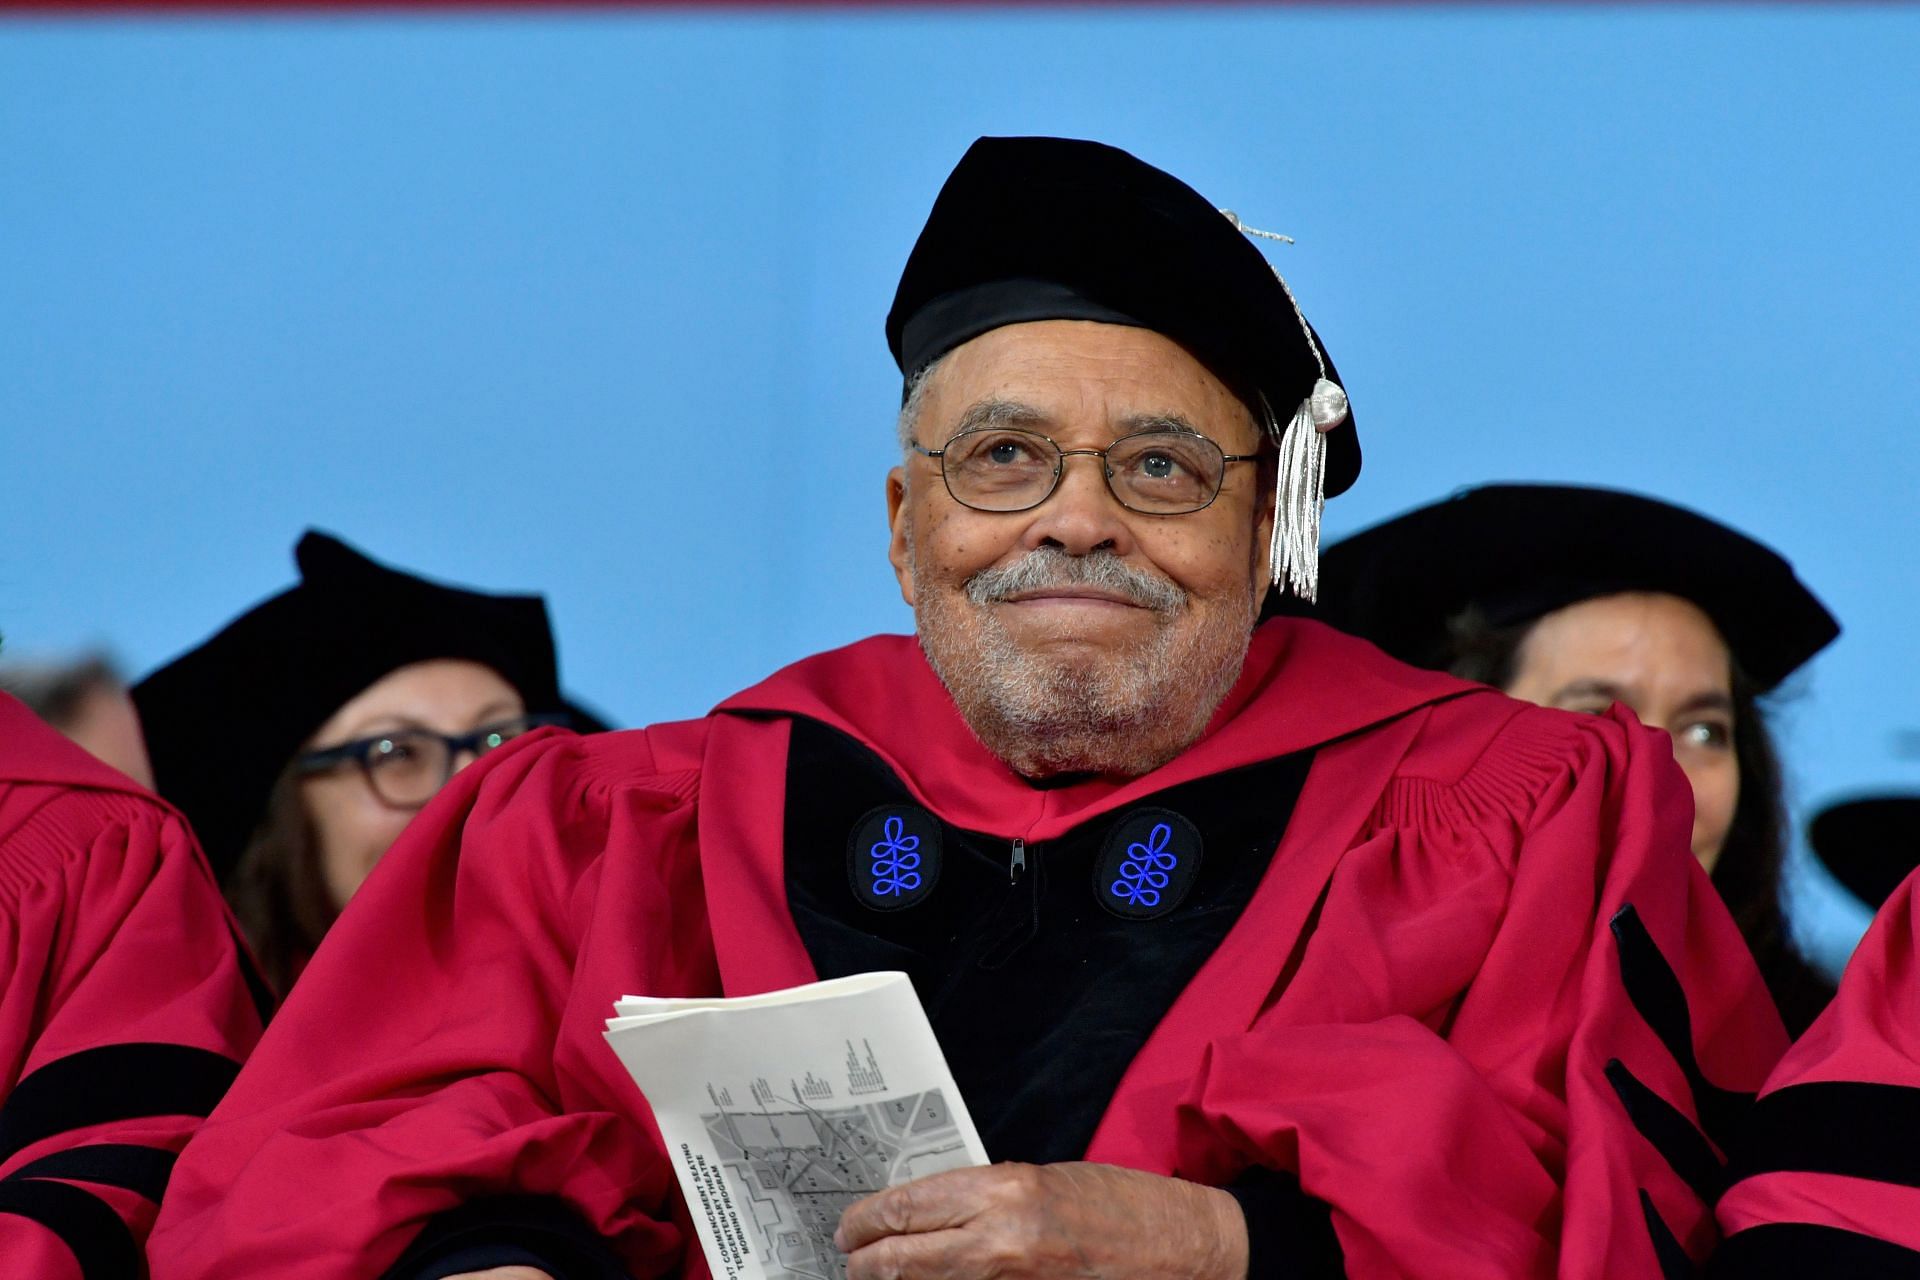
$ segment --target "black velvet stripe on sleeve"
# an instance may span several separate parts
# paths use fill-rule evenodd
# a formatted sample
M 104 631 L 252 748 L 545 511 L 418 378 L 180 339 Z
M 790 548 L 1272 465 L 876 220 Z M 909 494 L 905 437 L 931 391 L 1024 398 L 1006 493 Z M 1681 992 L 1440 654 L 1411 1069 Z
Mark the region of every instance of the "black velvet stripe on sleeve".
M 559 1280 L 629 1280 L 628 1272 L 608 1244 L 566 1202 L 554 1197 L 500 1196 L 471 1200 L 430 1220 L 400 1259 L 382 1276 L 382 1280 L 439 1280 L 443 1277 L 500 1266 L 519 1265 L 536 1267 Z
M 164 1149 L 130 1144 L 94 1144 L 55 1152 L 11 1171 L 7 1176 L 7 1181 L 29 1178 L 55 1178 L 95 1183 L 131 1190 L 156 1203 L 162 1198 L 176 1160 L 175 1153 Z
M 0 1182 L 0 1214 L 12 1214 L 37 1222 L 60 1238 L 72 1252 L 86 1280 L 139 1280 L 147 1274 L 143 1253 L 126 1224 L 110 1206 L 87 1191 L 60 1182 L 26 1179 Z
M 1240 1205 L 1245 1221 L 1249 1243 L 1247 1280 L 1345 1280 L 1344 1255 L 1326 1204 L 1306 1194 L 1293 1174 L 1254 1166 L 1224 1188 Z
M 1785 1087 L 1763 1097 L 1755 1106 L 1735 1152 L 1730 1181 L 1778 1170 L 1833 1174 L 1920 1188 L 1920 1089 L 1888 1084 L 1844 1082 L 1816 1082 Z
M 1731 1136 L 1740 1130 L 1753 1103 L 1753 1095 L 1722 1089 L 1704 1078 L 1693 1047 L 1690 1012 L 1684 988 L 1645 927 L 1631 903 L 1621 908 L 1609 922 L 1618 950 L 1621 978 L 1630 1002 L 1685 1073 L 1705 1133 L 1724 1151 Z
M 1827 1277 L 1844 1277 L 1848 1280 L 1920 1280 L 1920 1253 L 1876 1238 L 1829 1226 L 1798 1223 L 1772 1223 L 1750 1228 L 1727 1238 L 1706 1269 L 1707 1280 L 1810 1280 Z
M 1722 1185 L 1722 1166 L 1718 1156 L 1686 1115 L 1633 1075 L 1617 1058 L 1605 1067 L 1605 1074 L 1635 1127 L 1705 1204 L 1713 1204 Z
M 1662 1218 L 1648 1193 L 1643 1189 L 1638 1193 L 1643 1219 L 1648 1231 L 1653 1252 L 1660 1269 L 1661 1280 L 1692 1280 L 1698 1273 L 1686 1251 Z
M 205 1118 L 223 1096 L 240 1069 L 235 1061 L 210 1051 L 181 1045 L 141 1043 L 105 1046 L 81 1051 L 48 1063 L 23 1079 L 0 1108 L 0 1160 L 4 1160 L 36 1142 L 84 1127 L 127 1119 L 179 1115 Z

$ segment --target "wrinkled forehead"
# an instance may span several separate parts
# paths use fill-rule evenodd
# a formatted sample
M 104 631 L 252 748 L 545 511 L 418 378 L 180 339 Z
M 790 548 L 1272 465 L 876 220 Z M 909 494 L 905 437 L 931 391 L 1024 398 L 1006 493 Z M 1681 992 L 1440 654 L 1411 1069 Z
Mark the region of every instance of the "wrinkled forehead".
M 972 425 L 1017 425 L 1044 432 L 1114 436 L 1159 427 L 1190 430 L 1209 437 L 1235 452 L 1252 452 L 1265 437 L 1249 404 L 1179 343 L 1153 330 L 1091 321 L 1047 320 L 1004 326 L 975 337 L 947 354 L 930 372 L 920 408 L 930 427 L 951 432 Z

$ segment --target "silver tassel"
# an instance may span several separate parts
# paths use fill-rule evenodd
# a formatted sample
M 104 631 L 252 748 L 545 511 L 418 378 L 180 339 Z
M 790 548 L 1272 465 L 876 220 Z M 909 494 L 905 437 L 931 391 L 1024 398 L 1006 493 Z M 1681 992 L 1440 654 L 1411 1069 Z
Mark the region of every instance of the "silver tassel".
M 1284 583 L 1301 599 L 1310 603 L 1316 599 L 1319 567 L 1320 530 L 1324 504 L 1327 440 L 1316 427 L 1311 397 L 1300 403 L 1279 442 L 1279 458 L 1270 550 L 1270 572 L 1272 585 Z
M 1319 374 L 1307 398 L 1297 406 L 1285 431 L 1280 432 L 1270 404 L 1261 396 L 1268 429 L 1280 452 L 1269 553 L 1271 585 L 1279 586 L 1284 582 L 1300 599 L 1312 603 L 1317 595 L 1321 522 L 1325 501 L 1325 480 L 1328 446 L 1324 433 L 1337 427 L 1350 416 L 1345 390 L 1328 378 L 1326 361 L 1292 291 L 1277 268 L 1268 264 L 1293 310 Z M 1235 212 L 1219 210 L 1242 234 L 1292 244 L 1293 238 L 1248 226 Z

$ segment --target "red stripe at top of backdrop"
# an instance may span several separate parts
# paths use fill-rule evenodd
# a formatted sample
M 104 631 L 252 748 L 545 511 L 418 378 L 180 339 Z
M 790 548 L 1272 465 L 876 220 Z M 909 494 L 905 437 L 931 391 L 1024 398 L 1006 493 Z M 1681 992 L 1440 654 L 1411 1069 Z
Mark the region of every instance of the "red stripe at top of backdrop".
M 1169 4 L 1191 7 L 1374 8 L 1419 7 L 1462 0 L 711 0 L 709 0 L 0 0 L 0 16 L 78 14 L 129 15 L 258 14 L 390 11 L 519 11 L 559 13 L 609 9 L 744 10 L 787 9 L 804 10 L 961 7 L 974 8 L 1138 8 Z M 1537 5 L 1543 0 L 1463 0 L 1484 5 Z M 1614 3 L 1618 0 L 1559 0 L 1560 4 Z M 1657 7 L 1666 0 L 1645 0 L 1646 7 Z

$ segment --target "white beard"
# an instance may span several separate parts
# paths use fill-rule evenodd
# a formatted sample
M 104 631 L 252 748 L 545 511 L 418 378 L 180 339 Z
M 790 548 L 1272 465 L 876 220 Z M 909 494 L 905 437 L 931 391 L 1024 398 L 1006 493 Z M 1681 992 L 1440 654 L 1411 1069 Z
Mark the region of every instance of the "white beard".
M 1194 626 L 1184 594 L 1166 583 L 1153 593 L 1162 605 L 1176 593 L 1182 601 L 1174 608 L 1155 608 L 1160 623 L 1151 640 L 1107 653 L 1057 656 L 1022 648 L 1001 624 L 993 605 L 966 598 L 978 594 L 970 581 L 967 594 L 936 590 L 920 593 L 915 625 L 921 647 L 974 733 L 986 747 L 1024 776 L 1043 777 L 1070 772 L 1135 777 L 1168 761 L 1196 741 L 1241 672 L 1256 614 L 1251 588 L 1243 610 L 1222 610 Z M 1088 581 L 1086 573 L 1068 572 L 1072 581 Z

